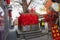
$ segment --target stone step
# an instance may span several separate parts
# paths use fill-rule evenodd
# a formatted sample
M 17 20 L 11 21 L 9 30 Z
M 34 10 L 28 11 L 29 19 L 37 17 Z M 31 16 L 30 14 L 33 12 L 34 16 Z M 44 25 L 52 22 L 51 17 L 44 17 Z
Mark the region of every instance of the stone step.
M 34 35 L 36 34 L 32 35 L 25 36 L 26 39 L 36 38 L 42 36 L 47 35 L 47 32 L 46 34 L 41 33 L 39 34 L 38 34 Z

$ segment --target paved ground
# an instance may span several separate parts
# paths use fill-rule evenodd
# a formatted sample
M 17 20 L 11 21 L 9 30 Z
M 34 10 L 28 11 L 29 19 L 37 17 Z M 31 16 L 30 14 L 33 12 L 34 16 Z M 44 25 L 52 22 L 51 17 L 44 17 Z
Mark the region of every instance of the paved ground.
M 16 32 L 9 32 L 8 37 L 7 37 L 7 40 L 21 40 L 21 39 L 18 38 L 18 39 L 17 39 Z M 38 38 L 28 39 L 28 40 L 52 40 L 51 37 L 46 35 L 45 36 L 39 37 Z M 23 40 L 23 39 L 22 40 Z
M 41 37 L 30 39 L 27 40 L 52 40 L 51 36 L 48 36 L 46 35 Z M 22 40 L 21 39 L 18 39 L 18 40 Z M 22 39 L 23 40 L 24 40 L 26 39 Z
M 52 40 L 49 36 L 49 39 L 47 35 L 44 35 L 46 36 L 36 38 L 32 39 L 29 40 Z
M 9 32 L 6 40 L 17 40 L 17 36 L 15 31 L 13 32 Z

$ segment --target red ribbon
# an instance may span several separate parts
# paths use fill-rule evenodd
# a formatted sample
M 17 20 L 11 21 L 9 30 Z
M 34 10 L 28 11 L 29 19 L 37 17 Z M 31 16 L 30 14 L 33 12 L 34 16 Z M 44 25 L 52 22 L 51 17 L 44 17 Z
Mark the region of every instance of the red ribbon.
M 35 14 L 21 14 L 19 18 L 17 19 L 19 20 L 18 23 L 20 23 L 22 25 L 27 25 L 34 24 L 38 24 L 38 16 Z

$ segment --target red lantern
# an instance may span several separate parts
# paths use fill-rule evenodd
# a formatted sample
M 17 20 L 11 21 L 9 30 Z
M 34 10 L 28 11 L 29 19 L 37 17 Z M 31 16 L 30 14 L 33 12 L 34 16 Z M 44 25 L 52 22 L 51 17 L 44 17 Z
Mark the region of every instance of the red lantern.
M 6 0 L 6 2 L 9 6 L 10 3 L 10 0 Z

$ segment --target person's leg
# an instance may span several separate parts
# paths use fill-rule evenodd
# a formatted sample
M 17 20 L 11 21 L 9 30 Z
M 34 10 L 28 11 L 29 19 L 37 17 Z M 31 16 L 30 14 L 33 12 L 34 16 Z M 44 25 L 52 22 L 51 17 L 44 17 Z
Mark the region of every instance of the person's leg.
M 9 32 L 7 38 L 7 40 L 17 40 L 17 36 L 16 31 L 12 32 Z
M 1 38 L 2 34 L 1 36 L 1 30 L 0 32 L 0 40 L 2 40 L 2 36 Z
M 6 40 L 4 38 L 4 30 L 0 33 L 2 33 L 2 40 Z
M 4 40 L 4 30 L 0 30 L 0 40 Z

